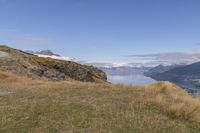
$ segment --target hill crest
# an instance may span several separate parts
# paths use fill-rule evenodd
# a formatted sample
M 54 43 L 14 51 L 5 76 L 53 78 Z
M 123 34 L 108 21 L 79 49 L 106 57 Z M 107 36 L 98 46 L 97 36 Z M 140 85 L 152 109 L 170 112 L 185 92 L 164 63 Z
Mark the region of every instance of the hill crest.
M 21 50 L 14 49 L 4 45 L 0 45 L 0 49 L 2 57 L 0 55 L 0 69 L 5 71 L 10 71 L 17 74 L 27 76 L 34 78 L 46 79 L 53 80 L 57 80 L 57 81 L 70 79 L 87 82 L 94 82 L 103 81 L 103 82 L 107 80 L 106 74 L 102 71 L 92 66 L 88 66 L 79 64 L 71 61 L 66 61 L 49 58 L 45 58 L 39 57 L 35 55 L 21 51 Z M 7 55 L 6 57 L 4 56 Z

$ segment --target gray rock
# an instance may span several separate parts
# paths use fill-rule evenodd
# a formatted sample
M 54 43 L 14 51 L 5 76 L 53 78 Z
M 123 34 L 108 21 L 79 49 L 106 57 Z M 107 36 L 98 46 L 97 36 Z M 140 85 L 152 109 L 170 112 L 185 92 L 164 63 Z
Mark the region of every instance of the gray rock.
M 5 52 L 1 51 L 0 52 L 0 58 L 7 57 L 9 56 L 9 54 Z
M 58 78 L 62 80 L 65 79 L 65 74 L 63 73 L 61 73 L 57 75 L 57 79 Z
M 40 67 L 42 68 L 36 68 L 32 69 L 32 72 L 36 75 L 40 77 L 42 77 L 44 73 L 47 69 L 45 68 Z

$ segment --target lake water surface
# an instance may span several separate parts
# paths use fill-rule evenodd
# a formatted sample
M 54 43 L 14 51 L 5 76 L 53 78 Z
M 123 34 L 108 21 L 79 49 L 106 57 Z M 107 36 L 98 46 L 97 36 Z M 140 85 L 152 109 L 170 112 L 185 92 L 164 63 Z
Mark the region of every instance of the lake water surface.
M 157 81 L 149 77 L 147 77 L 141 74 L 137 74 L 139 75 L 107 75 L 108 79 L 108 81 L 114 84 L 121 83 L 126 84 L 141 85 L 148 85 L 156 82 Z
M 132 84 L 135 85 L 147 85 L 157 82 L 157 81 L 149 77 L 147 77 L 141 74 L 136 74 L 138 75 L 107 75 L 108 79 L 108 82 L 110 82 L 114 84 L 120 83 L 128 85 Z M 189 93 L 190 94 L 194 96 L 200 96 L 200 89 L 192 89 L 188 91 Z M 188 88 L 190 88 L 189 86 Z M 192 94 L 191 92 L 192 90 Z

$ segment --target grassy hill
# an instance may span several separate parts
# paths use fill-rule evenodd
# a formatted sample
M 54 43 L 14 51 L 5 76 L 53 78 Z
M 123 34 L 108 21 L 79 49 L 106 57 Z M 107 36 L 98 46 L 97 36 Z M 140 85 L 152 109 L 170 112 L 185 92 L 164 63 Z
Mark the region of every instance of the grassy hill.
M 91 82 L 105 82 L 107 78 L 105 73 L 102 71 L 92 66 L 88 66 L 79 64 L 71 61 L 55 60 L 57 59 L 47 58 L 43 58 L 30 54 L 23 52 L 24 51 L 14 49 L 6 46 L 0 45 L 0 70 L 12 71 L 14 73 L 25 76 L 30 77 L 37 79 L 41 79 L 56 80 L 58 81 L 63 80 L 69 80 L 71 79 L 80 81 Z
M 4 72 L 0 71 L 0 123 L 0 132 L 5 133 L 40 133 L 38 132 L 47 133 L 73 133 L 123 133 L 200 133 L 200 99 L 192 97 L 175 85 L 168 82 L 162 82 L 143 87 L 141 86 L 135 86 L 113 85 L 106 83 L 86 83 L 73 80 L 57 82 L 32 79 L 15 75 L 9 72 Z

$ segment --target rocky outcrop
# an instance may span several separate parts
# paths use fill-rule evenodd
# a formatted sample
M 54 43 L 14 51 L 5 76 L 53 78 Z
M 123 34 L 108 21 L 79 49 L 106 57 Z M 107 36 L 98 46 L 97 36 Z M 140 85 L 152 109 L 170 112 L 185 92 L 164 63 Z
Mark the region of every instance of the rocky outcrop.
M 8 55 L 7 58 L 0 58 L 0 69 L 2 70 L 6 70 L 11 71 L 17 74 L 24 75 L 34 78 L 43 78 L 51 80 L 59 81 L 61 80 L 72 79 L 80 81 L 89 82 L 106 81 L 107 79 L 106 74 L 102 71 L 92 66 L 88 66 L 79 64 L 71 61 L 55 60 L 57 59 L 48 58 L 44 58 L 36 56 L 37 55 L 28 54 L 22 51 L 10 48 L 6 46 L 0 46 L 0 49 L 1 53 L 5 53 Z

